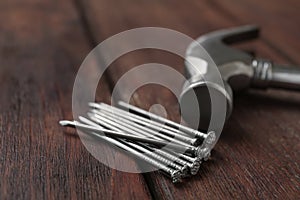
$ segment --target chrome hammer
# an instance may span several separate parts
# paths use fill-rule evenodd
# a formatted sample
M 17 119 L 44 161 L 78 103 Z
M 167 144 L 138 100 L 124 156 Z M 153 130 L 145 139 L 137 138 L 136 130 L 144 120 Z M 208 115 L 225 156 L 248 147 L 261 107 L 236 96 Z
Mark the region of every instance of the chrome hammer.
M 192 93 L 196 94 L 200 111 L 200 119 L 198 127 L 201 130 L 207 130 L 209 122 L 211 118 L 211 111 L 210 107 L 211 103 L 210 94 L 207 87 L 216 93 L 226 99 L 226 113 L 227 119 L 230 115 L 233 107 L 233 92 L 239 91 L 249 88 L 278 88 L 292 90 L 300 90 L 300 67 L 285 66 L 276 64 L 269 60 L 255 58 L 253 55 L 230 46 L 232 44 L 256 38 L 259 36 L 259 28 L 254 25 L 248 25 L 235 28 L 220 30 L 203 35 L 193 42 L 188 48 L 186 52 L 186 56 L 185 67 L 187 80 L 184 85 L 180 100 L 181 109 L 183 118 L 189 123 L 195 119 L 194 108 L 191 108 L 190 103 L 192 97 Z M 217 84 L 209 82 L 212 75 L 209 70 L 200 69 L 206 67 L 211 67 L 209 62 L 206 63 L 207 58 L 203 53 L 203 47 L 217 66 L 224 83 L 223 87 L 213 86 Z

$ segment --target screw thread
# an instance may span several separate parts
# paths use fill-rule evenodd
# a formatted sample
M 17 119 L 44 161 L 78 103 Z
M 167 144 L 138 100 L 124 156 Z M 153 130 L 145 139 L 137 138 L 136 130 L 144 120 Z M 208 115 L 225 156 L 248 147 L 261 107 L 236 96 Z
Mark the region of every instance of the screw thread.
M 146 156 L 151 156 L 153 158 L 158 159 L 156 160 L 160 161 L 165 164 L 176 169 L 181 170 L 183 169 L 183 167 L 165 158 L 161 156 L 155 152 L 153 152 L 150 150 L 146 148 L 144 147 L 146 146 L 142 146 L 131 142 L 127 142 L 127 144 L 143 152 L 144 153 L 146 153 L 146 155 L 144 155 L 144 156 L 148 155 Z
M 155 152 L 170 159 L 171 160 L 178 163 L 182 165 L 188 165 L 190 164 L 176 156 L 164 151 L 160 149 L 156 149 Z

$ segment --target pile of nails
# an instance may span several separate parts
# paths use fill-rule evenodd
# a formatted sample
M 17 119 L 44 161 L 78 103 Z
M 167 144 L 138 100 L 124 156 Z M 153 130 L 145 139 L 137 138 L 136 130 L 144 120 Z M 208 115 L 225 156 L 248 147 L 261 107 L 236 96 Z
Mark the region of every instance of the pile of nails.
M 183 125 L 177 123 L 124 102 L 120 101 L 117 108 L 104 103 L 89 103 L 90 109 L 87 114 L 87 118 L 79 116 L 79 121 L 73 121 L 63 120 L 59 122 L 63 126 L 75 127 L 85 133 L 99 138 L 109 144 L 114 145 L 126 151 L 131 155 L 148 163 L 166 174 L 171 178 L 173 183 L 181 182 L 182 178 L 186 178 L 197 174 L 201 163 L 209 158 L 212 145 L 215 141 L 216 137 L 214 132 L 203 133 Z

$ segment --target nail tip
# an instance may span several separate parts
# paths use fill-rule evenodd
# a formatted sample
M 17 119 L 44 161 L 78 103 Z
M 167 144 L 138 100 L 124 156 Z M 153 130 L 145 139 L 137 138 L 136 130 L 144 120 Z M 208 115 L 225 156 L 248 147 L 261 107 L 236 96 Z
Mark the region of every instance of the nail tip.
M 70 123 L 66 120 L 60 120 L 59 123 L 61 126 L 65 126 L 69 124 Z

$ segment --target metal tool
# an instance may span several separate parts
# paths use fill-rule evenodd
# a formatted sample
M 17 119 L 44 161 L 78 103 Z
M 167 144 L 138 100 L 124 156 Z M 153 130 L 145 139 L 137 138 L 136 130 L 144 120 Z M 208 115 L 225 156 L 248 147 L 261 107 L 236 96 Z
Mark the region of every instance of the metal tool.
M 215 142 L 216 138 L 215 132 L 213 131 L 208 132 L 208 134 L 205 134 L 188 127 L 182 125 L 154 114 L 147 111 L 141 109 L 137 107 L 126 103 L 122 101 L 119 101 L 118 104 L 121 107 L 125 109 L 133 111 L 145 117 L 149 117 L 153 120 L 163 123 L 166 125 L 177 128 L 183 131 L 187 134 L 192 135 L 196 137 L 200 137 L 204 138 L 200 151 L 198 151 L 198 156 L 206 160 L 208 159 L 210 155 L 210 151 L 211 151 Z
M 178 163 L 182 165 L 182 167 L 180 168 L 176 167 L 176 169 L 180 169 L 182 172 L 182 174 L 187 175 L 187 174 L 184 167 L 188 167 L 190 171 L 191 175 L 195 175 L 198 171 L 200 167 L 201 159 L 202 158 L 190 158 L 189 156 L 182 154 L 178 154 L 175 152 L 171 153 L 167 151 L 165 151 L 161 149 L 154 148 L 150 146 L 147 146 L 143 144 L 138 141 L 135 142 L 139 142 L 140 147 L 134 146 L 136 145 L 131 143 L 133 142 L 129 142 L 130 145 L 140 149 L 141 148 L 145 148 L 141 150 L 147 153 L 151 156 L 155 151 L 154 155 L 160 156 L 164 156 L 165 158 Z M 122 126 L 118 124 L 108 124 L 104 122 L 98 120 L 96 117 L 90 116 L 91 119 L 98 124 L 104 125 L 104 126 L 109 128 L 118 132 L 120 132 L 124 131 Z M 91 124 L 86 120 L 88 119 L 84 119 L 81 117 L 80 119 L 85 122 Z M 187 157 L 191 159 L 185 161 L 184 160 L 180 158 L 182 157 L 186 159 Z M 188 150 L 184 149 L 188 153 L 192 150 Z M 168 148 L 174 150 L 172 146 Z M 150 153 L 149 153 L 149 150 L 154 152 Z M 172 163 L 167 165 L 172 166 Z M 195 150 L 196 148 L 191 147 Z M 129 129 L 124 129 L 127 130 Z
M 113 140 L 113 141 L 106 138 L 104 138 L 100 136 L 100 138 L 105 140 L 117 146 L 118 147 L 130 152 L 131 153 L 137 157 L 153 165 L 154 166 L 159 168 L 165 173 L 172 178 L 173 183 L 182 182 L 181 177 L 186 176 L 186 169 L 187 171 L 186 165 L 178 166 L 180 165 L 175 164 L 170 160 L 164 158 L 154 152 L 152 152 L 145 147 L 134 144 L 136 143 L 122 141 L 124 142 L 122 143 L 124 144 L 120 144 L 121 141 L 117 139 Z M 102 126 L 95 122 L 81 116 L 79 118 L 82 122 L 98 128 L 103 128 Z M 113 126 L 113 130 L 120 131 L 122 131 L 118 128 Z M 169 167 L 173 167 L 177 169 L 175 170 Z M 141 152 L 137 151 L 137 149 L 141 151 Z M 123 146 L 125 145 L 126 147 Z
M 182 178 L 182 174 L 180 170 L 172 168 L 163 163 L 162 162 L 155 159 L 146 155 L 142 152 L 137 150 L 130 146 L 125 142 L 119 139 L 102 136 L 97 133 L 91 131 L 91 132 L 88 133 L 98 138 L 116 146 L 128 152 L 138 158 L 145 161 L 153 166 L 158 168 L 167 175 L 171 177 L 173 183 L 177 183 L 182 181 L 181 176 Z M 86 122 L 91 121 L 87 119 L 82 117 L 80 119 Z M 97 124 L 93 123 L 94 126 L 99 128 L 103 128 L 103 127 Z M 163 161 L 167 162 L 166 160 Z
M 95 103 L 89 103 L 89 106 L 99 109 L 100 111 L 112 116 L 119 117 L 130 120 L 132 122 L 134 122 L 142 125 L 145 126 L 165 135 L 167 135 L 171 137 L 195 146 L 197 146 L 202 143 L 201 139 L 197 138 L 192 138 L 186 135 L 178 133 L 180 131 L 175 129 L 173 130 L 165 129 L 165 125 L 150 120 L 146 118 L 141 117 L 112 106 L 102 103 L 99 104 Z
M 141 115 L 134 114 L 121 109 L 113 107 L 103 103 L 91 103 L 88 105 L 92 108 L 87 112 L 88 118 L 79 116 L 79 121 L 75 121 L 63 120 L 59 121 L 60 125 L 69 127 L 78 128 L 81 132 L 94 137 L 99 138 L 122 149 L 126 150 L 129 154 L 141 159 L 158 168 L 163 172 L 172 178 L 173 183 L 180 182 L 182 178 L 188 177 L 197 173 L 203 160 L 207 160 L 210 155 L 211 145 L 215 138 L 214 132 L 210 132 L 209 134 L 205 134 L 187 127 L 181 125 L 130 105 L 120 102 L 123 106 L 142 113 Z M 157 118 L 156 121 L 148 118 L 149 116 Z M 192 137 L 192 135 L 199 137 Z
M 163 151 L 159 149 L 155 149 L 156 152 L 164 156 L 166 156 L 172 159 L 173 160 L 175 156 L 178 158 L 182 158 L 191 163 L 186 165 L 190 166 L 191 174 L 195 175 L 199 169 L 200 165 L 202 159 L 207 160 L 210 155 L 210 150 L 205 147 L 203 148 L 206 144 L 201 146 L 202 147 L 193 147 L 187 144 L 183 144 L 185 145 L 181 147 L 176 144 L 171 143 L 172 145 L 165 146 L 165 150 L 172 150 L 172 152 L 169 151 Z M 110 129 L 114 130 L 127 131 L 132 132 L 132 131 L 138 135 L 143 136 L 148 136 L 147 132 L 141 132 L 140 126 L 136 128 L 134 124 L 128 124 L 130 125 L 126 124 L 131 122 L 124 123 L 120 123 L 120 121 L 116 122 L 108 119 L 103 116 L 102 117 L 97 114 L 101 113 L 97 112 L 93 114 L 89 113 L 88 115 L 93 121 L 98 123 Z M 188 155 L 181 154 L 175 153 L 178 152 L 184 152 L 193 156 L 198 156 L 195 158 L 193 158 Z M 182 160 L 178 160 L 179 163 L 182 163 Z M 156 138 L 155 135 L 154 138 Z
M 261 59 L 254 58 L 251 54 L 245 52 L 229 46 L 231 44 L 257 38 L 259 34 L 259 28 L 253 25 L 249 25 L 235 28 L 216 31 L 200 37 L 187 48 L 186 55 L 186 61 L 185 63 L 186 75 L 189 80 L 184 84 L 182 93 L 180 98 L 180 102 L 183 118 L 188 122 L 193 122 L 195 115 L 194 108 L 189 107 L 193 94 L 196 94 L 201 114 L 198 126 L 200 130 L 207 130 L 209 122 L 211 118 L 211 103 L 210 94 L 207 88 L 209 87 L 213 94 L 226 99 L 227 103 L 227 119 L 230 115 L 233 107 L 233 97 L 232 90 L 237 91 L 249 88 L 279 88 L 291 90 L 300 90 L 300 68 L 275 64 L 270 61 Z M 224 82 L 224 87 L 214 82 L 212 78 L 214 76 L 209 69 L 212 65 L 207 56 L 203 54 L 203 50 L 201 46 L 206 50 L 217 66 Z
M 66 126 L 75 127 L 83 131 L 90 131 L 106 136 L 118 138 L 131 140 L 139 142 L 141 142 L 154 145 L 160 148 L 163 147 L 169 148 L 175 151 L 183 152 L 187 151 L 186 152 L 190 153 L 195 151 L 193 147 L 191 150 L 189 146 L 175 144 L 170 142 L 171 141 L 166 141 L 154 139 L 147 138 L 145 137 L 141 137 L 135 136 L 136 134 L 132 132 L 128 132 L 131 134 L 127 134 L 121 131 L 114 131 L 102 128 L 91 126 L 75 121 L 62 120 L 58 122 L 61 124 L 59 125 Z
M 119 120 L 117 124 L 113 119 L 107 116 L 104 116 L 100 113 L 88 113 L 89 118 L 95 122 L 110 129 L 115 130 L 117 129 L 121 131 L 128 132 L 133 132 L 135 133 L 139 136 L 151 136 L 154 138 L 161 140 L 162 138 L 155 136 L 156 132 L 152 132 L 145 128 L 137 124 L 133 124 L 128 121 L 122 122 Z M 174 146 L 179 148 L 176 150 L 180 150 L 180 146 L 182 146 L 182 152 L 185 152 L 192 155 L 192 156 L 196 156 L 202 159 L 206 158 L 209 153 L 209 150 L 205 148 L 192 146 L 185 143 L 178 143 L 178 141 L 172 141 L 172 146 L 168 147 L 168 145 L 164 146 L 167 148 L 173 148 Z
M 206 134 L 203 133 L 194 129 L 187 127 L 172 121 L 159 116 L 141 109 L 137 107 L 126 103 L 122 101 L 119 101 L 118 104 L 121 107 L 125 109 L 131 110 L 145 117 L 149 117 L 153 120 L 162 123 L 171 127 L 177 128 L 182 131 L 191 136 L 197 137 L 204 138 L 203 144 L 202 145 L 208 147 L 206 148 L 211 149 L 211 145 L 214 144 L 215 140 L 216 140 L 216 136 L 214 131 L 211 131 Z M 204 156 L 207 157 L 207 156 L 208 155 Z
M 123 117 L 135 122 L 147 126 L 145 127 L 150 127 L 155 130 L 158 131 L 162 131 L 163 133 L 167 133 L 171 135 L 174 134 L 180 130 L 178 130 L 173 128 L 169 129 L 165 127 L 165 125 L 156 122 L 140 116 L 136 115 L 133 114 L 120 109 L 109 105 L 104 103 L 89 103 L 90 107 L 99 109 L 101 111 L 106 111 Z M 176 154 L 176 152 L 170 152 L 159 149 L 155 149 L 155 152 L 170 159 L 183 165 L 185 165 L 189 167 L 191 175 L 196 175 L 200 167 L 201 161 L 201 159 L 189 157 L 189 156 L 182 154 Z M 191 139 L 193 138 L 186 137 L 184 138 Z M 189 141 L 190 143 L 190 140 L 186 140 Z M 152 150 L 154 150 L 153 147 Z
M 159 149 L 155 149 L 155 152 L 160 155 L 170 159 L 171 160 L 180 164 L 184 166 L 188 166 L 191 175 L 196 175 L 200 168 L 201 160 L 201 159 L 189 157 L 189 156 L 182 154 L 177 154 L 174 152 L 170 152 L 165 150 Z M 189 160 L 186 160 L 187 156 Z M 153 148 L 152 150 L 154 150 Z
M 102 112 L 105 115 L 120 121 L 122 121 L 125 123 L 136 125 L 137 127 L 141 127 L 144 130 L 151 133 L 156 136 L 161 137 L 170 141 L 185 145 L 189 145 L 198 146 L 201 144 L 201 140 L 194 138 L 189 137 L 175 134 L 175 133 L 168 134 L 167 135 L 165 131 L 159 131 L 159 127 L 153 126 L 150 125 L 152 124 L 147 125 L 146 123 L 136 123 L 127 118 L 127 116 L 125 115 L 117 115 L 114 113 L 109 111 L 103 110 L 101 112 L 97 111 L 94 112 L 98 114 Z

